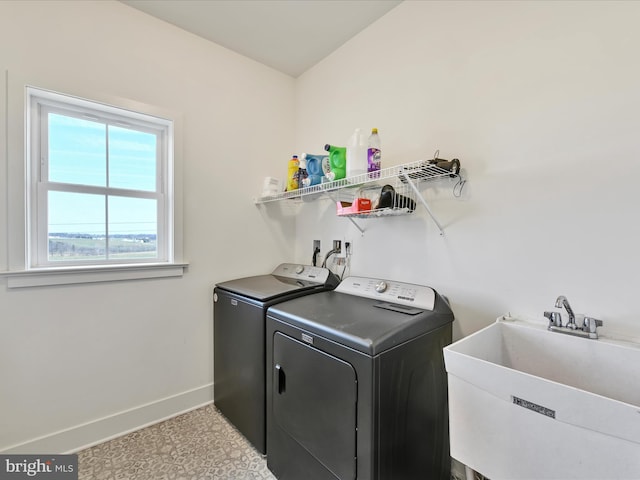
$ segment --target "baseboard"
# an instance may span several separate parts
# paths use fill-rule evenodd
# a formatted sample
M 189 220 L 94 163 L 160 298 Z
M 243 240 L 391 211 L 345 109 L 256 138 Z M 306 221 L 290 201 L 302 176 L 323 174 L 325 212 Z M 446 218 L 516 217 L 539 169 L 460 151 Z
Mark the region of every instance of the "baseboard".
M 37 438 L 25 442 L 0 451 L 4 454 L 11 454 L 74 453 L 84 449 L 182 414 L 213 402 L 213 384 L 209 384 L 105 417 Z

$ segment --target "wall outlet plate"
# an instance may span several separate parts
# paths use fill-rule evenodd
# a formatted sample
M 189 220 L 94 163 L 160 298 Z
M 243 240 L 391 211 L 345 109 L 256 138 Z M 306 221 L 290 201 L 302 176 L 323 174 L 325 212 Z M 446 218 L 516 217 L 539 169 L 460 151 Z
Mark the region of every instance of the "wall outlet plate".
M 338 258 L 346 258 L 349 254 L 350 256 L 351 252 L 347 250 L 347 245 L 348 243 L 351 248 L 352 243 L 350 240 L 346 240 L 344 237 L 340 242 L 339 250 L 336 254 L 337 259 Z

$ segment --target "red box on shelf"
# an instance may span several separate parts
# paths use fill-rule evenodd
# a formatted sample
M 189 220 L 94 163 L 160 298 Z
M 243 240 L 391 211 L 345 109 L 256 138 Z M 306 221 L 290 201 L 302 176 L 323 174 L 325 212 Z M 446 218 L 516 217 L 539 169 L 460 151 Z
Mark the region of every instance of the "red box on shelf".
M 370 211 L 372 207 L 371 199 L 365 198 L 356 198 L 353 203 L 338 201 L 337 204 L 337 215 L 344 215 L 364 212 L 366 211 Z

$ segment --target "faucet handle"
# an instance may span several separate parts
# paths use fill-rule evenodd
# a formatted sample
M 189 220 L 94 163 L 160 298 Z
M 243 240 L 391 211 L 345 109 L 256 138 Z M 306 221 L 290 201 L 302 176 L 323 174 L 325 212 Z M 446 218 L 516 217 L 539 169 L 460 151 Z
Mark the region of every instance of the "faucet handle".
M 586 316 L 585 316 L 583 324 L 583 330 L 589 333 L 589 338 L 598 339 L 597 328 L 603 326 L 603 321 L 601 320 Z
M 554 326 L 562 327 L 562 320 L 561 313 L 559 312 L 555 312 L 545 311 L 544 314 L 545 317 L 548 318 L 549 322 L 548 328 L 550 328 Z

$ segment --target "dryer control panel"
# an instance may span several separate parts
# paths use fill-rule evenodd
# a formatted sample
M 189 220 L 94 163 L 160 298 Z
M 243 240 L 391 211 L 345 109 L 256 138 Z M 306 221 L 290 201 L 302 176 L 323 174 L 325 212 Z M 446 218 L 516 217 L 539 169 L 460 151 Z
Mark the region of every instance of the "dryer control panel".
M 426 286 L 406 283 L 388 280 L 363 277 L 348 277 L 341 282 L 335 290 L 337 292 L 360 296 L 400 305 L 405 305 L 420 309 L 433 310 L 435 302 L 435 293 L 433 289 Z

